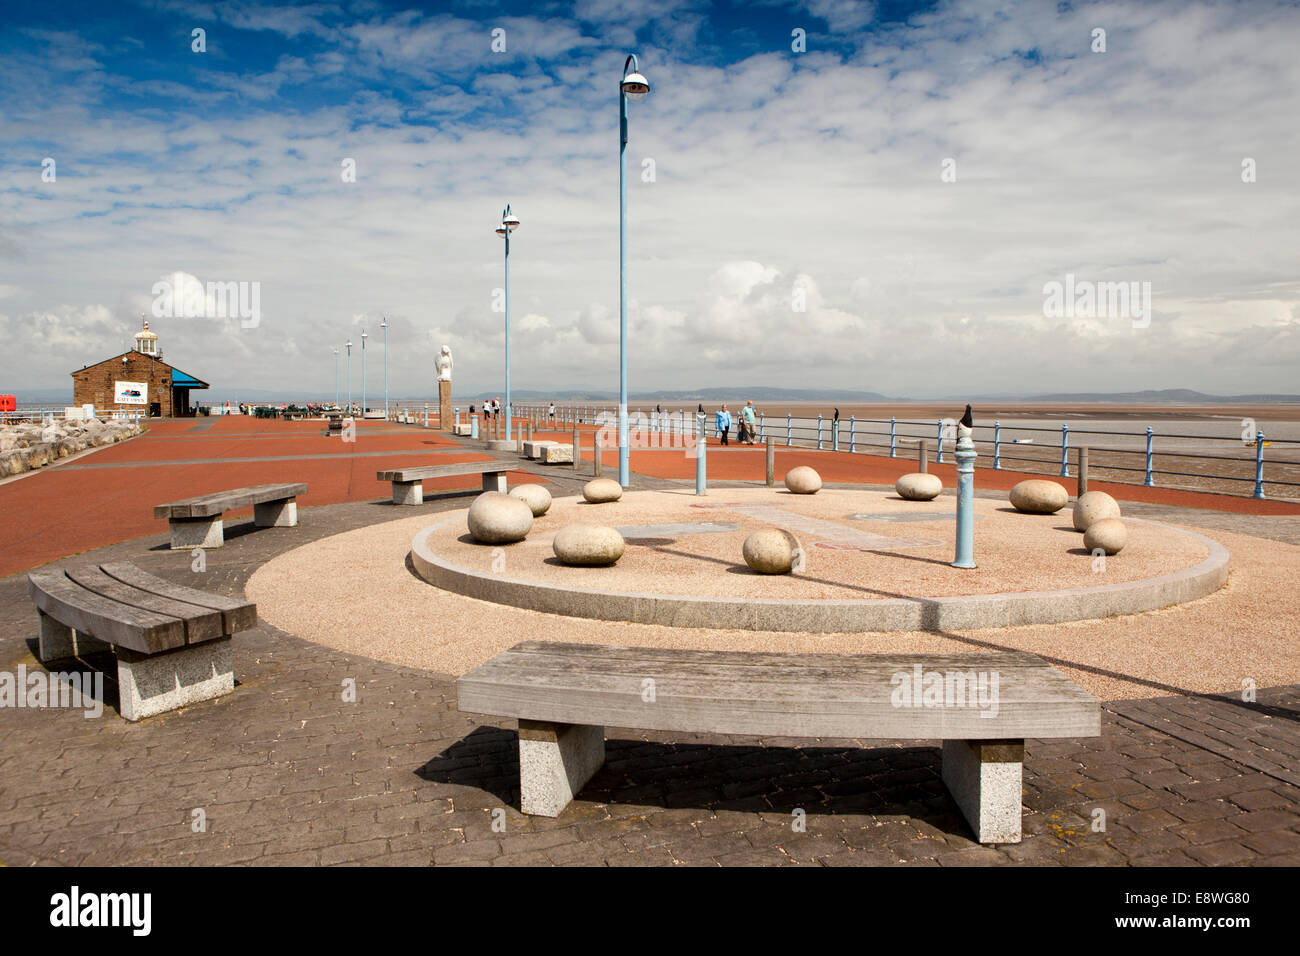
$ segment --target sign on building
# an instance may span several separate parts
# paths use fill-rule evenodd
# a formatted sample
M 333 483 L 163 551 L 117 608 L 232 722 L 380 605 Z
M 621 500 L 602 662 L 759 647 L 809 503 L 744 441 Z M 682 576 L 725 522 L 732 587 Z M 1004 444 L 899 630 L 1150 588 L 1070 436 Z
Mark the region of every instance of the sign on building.
M 115 381 L 115 392 L 114 403 L 119 404 L 128 404 L 143 405 L 147 404 L 147 383 L 123 381 Z

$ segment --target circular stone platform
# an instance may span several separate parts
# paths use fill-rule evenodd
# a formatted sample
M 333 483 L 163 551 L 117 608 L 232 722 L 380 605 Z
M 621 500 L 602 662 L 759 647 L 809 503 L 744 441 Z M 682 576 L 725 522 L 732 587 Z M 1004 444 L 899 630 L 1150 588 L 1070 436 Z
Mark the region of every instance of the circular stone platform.
M 438 587 L 481 600 L 567 616 L 668 626 L 798 632 L 928 631 L 1058 623 L 1149 611 L 1203 597 L 1218 589 L 1227 578 L 1228 552 L 1221 544 L 1195 533 L 1150 521 L 1126 519 L 1131 537 L 1124 551 L 1101 561 L 1086 551 L 1068 516 L 1021 514 L 998 500 L 976 500 L 975 570 L 952 569 L 955 500 L 949 497 L 923 502 L 906 501 L 889 492 L 827 489 L 812 497 L 765 489 L 719 489 L 702 498 L 688 491 L 628 492 L 619 502 L 593 505 L 578 498 L 557 498 L 524 542 L 497 547 L 475 543 L 466 530 L 464 510 L 454 513 L 414 536 L 409 557 L 419 576 Z M 628 550 L 615 567 L 569 568 L 554 559 L 551 543 L 556 531 L 573 521 L 614 525 L 624 532 Z M 764 527 L 785 527 L 801 541 L 805 562 L 800 574 L 761 576 L 744 566 L 741 544 L 750 533 Z M 640 525 L 654 528 L 649 536 L 635 532 Z M 703 525 L 689 534 L 682 525 Z

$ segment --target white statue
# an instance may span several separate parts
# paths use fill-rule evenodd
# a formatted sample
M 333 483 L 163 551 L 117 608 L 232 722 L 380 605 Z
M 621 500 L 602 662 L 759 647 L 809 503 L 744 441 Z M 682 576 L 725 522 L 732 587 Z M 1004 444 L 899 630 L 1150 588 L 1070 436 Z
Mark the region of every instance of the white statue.
M 452 378 L 453 360 L 451 351 L 448 345 L 443 345 L 439 354 L 436 360 L 436 364 L 438 372 L 437 380 L 450 382 Z

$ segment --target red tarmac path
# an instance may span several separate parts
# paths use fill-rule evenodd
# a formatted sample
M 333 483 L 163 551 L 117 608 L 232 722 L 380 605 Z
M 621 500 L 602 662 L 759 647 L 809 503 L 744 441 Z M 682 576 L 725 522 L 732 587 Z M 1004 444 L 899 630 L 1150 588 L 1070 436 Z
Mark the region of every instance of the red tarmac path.
M 153 505 L 196 495 L 271 482 L 308 482 L 309 493 L 298 501 L 304 507 L 355 501 L 389 500 L 391 487 L 374 476 L 383 467 L 482 460 L 487 457 L 433 430 L 381 421 L 358 422 L 357 442 L 325 437 L 323 423 L 233 417 L 152 422 L 146 435 L 0 484 L 0 577 L 106 545 L 166 531 L 166 521 L 152 518 Z M 901 475 L 915 469 L 915 461 L 777 446 L 777 479 L 796 464 L 812 464 L 827 482 L 891 484 Z M 1247 514 L 1300 514 L 1300 503 L 1154 488 L 1093 481 L 1089 488 L 1107 491 L 1120 500 L 1161 503 Z M 707 461 L 709 480 L 762 481 L 766 471 L 762 446 L 722 448 L 710 443 Z M 693 479 L 696 463 L 679 449 L 632 450 L 632 471 L 660 478 Z M 976 488 L 1007 490 L 1023 478 L 1045 476 L 981 468 L 976 473 Z M 425 482 L 426 493 L 478 486 L 473 476 Z M 950 487 L 956 482 L 954 466 L 931 463 L 929 468 Z M 602 456 L 608 476 L 617 472 L 617 453 L 609 448 Z M 583 427 L 584 461 L 590 462 L 593 429 Z M 535 437 L 568 441 L 572 431 L 538 433 Z M 515 471 L 511 483 L 538 478 Z M 251 508 L 227 513 L 228 518 L 251 515 Z M 1074 479 L 1059 479 L 1073 492 Z

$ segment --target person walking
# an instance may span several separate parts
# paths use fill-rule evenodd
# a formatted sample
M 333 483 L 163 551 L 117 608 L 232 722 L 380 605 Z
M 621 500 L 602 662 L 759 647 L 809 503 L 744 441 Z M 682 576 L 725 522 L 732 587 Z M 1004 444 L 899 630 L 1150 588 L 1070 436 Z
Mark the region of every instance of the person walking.
M 715 423 L 723 446 L 729 445 L 729 432 L 732 422 L 731 415 L 724 403 L 715 416 Z
M 555 422 L 557 411 L 556 403 L 551 402 L 548 411 L 548 418 L 552 424 Z
M 756 425 L 755 411 L 752 400 L 749 400 L 742 410 L 740 418 L 740 441 L 751 445 L 755 443 L 756 434 L 755 423 Z

